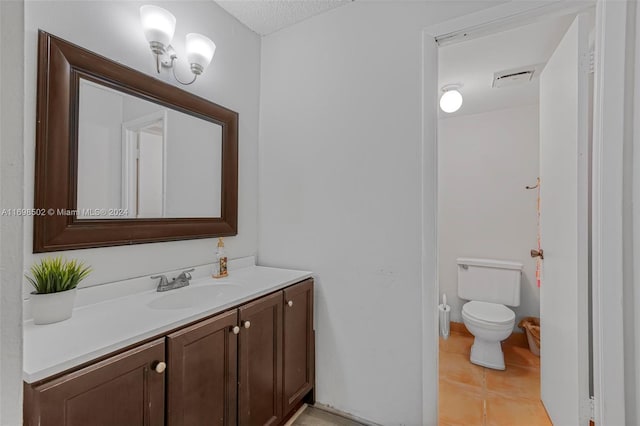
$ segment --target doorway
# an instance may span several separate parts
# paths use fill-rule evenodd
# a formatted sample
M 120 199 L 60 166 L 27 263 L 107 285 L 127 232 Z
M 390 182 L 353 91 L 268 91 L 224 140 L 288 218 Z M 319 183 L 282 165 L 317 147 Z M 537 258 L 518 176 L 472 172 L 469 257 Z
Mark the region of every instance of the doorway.
M 160 111 L 123 123 L 122 130 L 123 175 L 122 180 L 122 204 L 129 217 L 136 218 L 157 218 L 164 217 L 165 209 L 166 151 L 167 115 L 166 111 Z
M 588 251 L 588 192 L 589 136 L 582 128 L 589 128 L 589 70 L 582 69 L 594 15 L 584 12 L 555 16 L 452 44 L 441 43 L 439 49 L 439 88 L 455 86 L 463 95 L 463 107 L 451 114 L 438 111 L 438 296 L 446 295 L 451 307 L 451 340 L 440 340 L 440 374 L 439 381 L 441 424 L 550 424 L 549 415 L 555 423 L 582 424 L 591 416 L 584 408 L 593 390 L 589 380 Z M 507 261 L 522 265 L 518 302 L 504 301 L 515 314 L 514 331 L 502 344 L 506 370 L 496 370 L 471 363 L 469 354 L 474 337 L 463 323 L 462 308 L 472 297 L 458 297 L 458 276 L 461 265 L 458 258 L 473 258 Z M 531 353 L 518 324 L 525 317 L 542 318 L 542 360 Z M 548 251 L 547 261 L 529 258 L 529 248 L 540 249 L 538 237 Z M 566 78 L 572 68 L 585 73 L 573 87 Z M 500 304 L 500 293 L 495 300 L 487 293 L 478 295 L 478 300 Z M 572 111 L 584 118 L 570 125 Z M 564 145 L 564 141 L 574 139 L 577 143 Z M 567 300 L 575 302 L 565 309 Z

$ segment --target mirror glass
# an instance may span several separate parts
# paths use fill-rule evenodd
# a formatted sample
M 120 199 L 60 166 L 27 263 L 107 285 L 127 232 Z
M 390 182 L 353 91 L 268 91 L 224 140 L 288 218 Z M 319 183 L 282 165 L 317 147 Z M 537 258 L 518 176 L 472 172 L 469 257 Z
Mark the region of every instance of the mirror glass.
M 80 78 L 79 91 L 77 191 L 77 219 L 169 218 L 221 218 L 222 162 L 222 126 L 204 119 Z

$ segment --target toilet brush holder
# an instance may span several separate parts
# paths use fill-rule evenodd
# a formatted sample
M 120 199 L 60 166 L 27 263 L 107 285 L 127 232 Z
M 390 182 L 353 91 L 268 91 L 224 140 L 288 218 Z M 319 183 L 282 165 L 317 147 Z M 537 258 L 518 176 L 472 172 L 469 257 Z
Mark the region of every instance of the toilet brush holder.
M 438 305 L 439 312 L 440 334 L 445 340 L 448 339 L 450 332 L 450 312 L 451 310 L 450 306 L 443 303 L 443 304 Z

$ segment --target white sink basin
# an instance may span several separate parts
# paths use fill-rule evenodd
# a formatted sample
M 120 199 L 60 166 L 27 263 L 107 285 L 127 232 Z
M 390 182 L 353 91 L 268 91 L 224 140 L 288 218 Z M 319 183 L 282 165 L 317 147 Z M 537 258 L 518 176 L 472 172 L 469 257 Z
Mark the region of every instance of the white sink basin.
M 211 284 L 206 286 L 194 287 L 185 287 L 174 290 L 169 290 L 166 294 L 155 299 L 149 302 L 148 306 L 153 309 L 166 310 L 187 309 L 202 306 L 213 305 L 216 300 L 222 298 L 231 298 L 242 293 L 242 286 L 238 284 Z

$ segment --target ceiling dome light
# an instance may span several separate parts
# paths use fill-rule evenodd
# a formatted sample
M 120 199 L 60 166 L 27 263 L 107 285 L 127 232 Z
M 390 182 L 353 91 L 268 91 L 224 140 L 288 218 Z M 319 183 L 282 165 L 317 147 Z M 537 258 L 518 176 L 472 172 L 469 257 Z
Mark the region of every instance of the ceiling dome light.
M 446 113 L 452 113 L 458 111 L 462 105 L 463 99 L 461 94 L 458 90 L 462 85 L 457 84 L 453 85 L 447 85 L 442 88 L 444 92 L 440 99 L 440 108 Z

